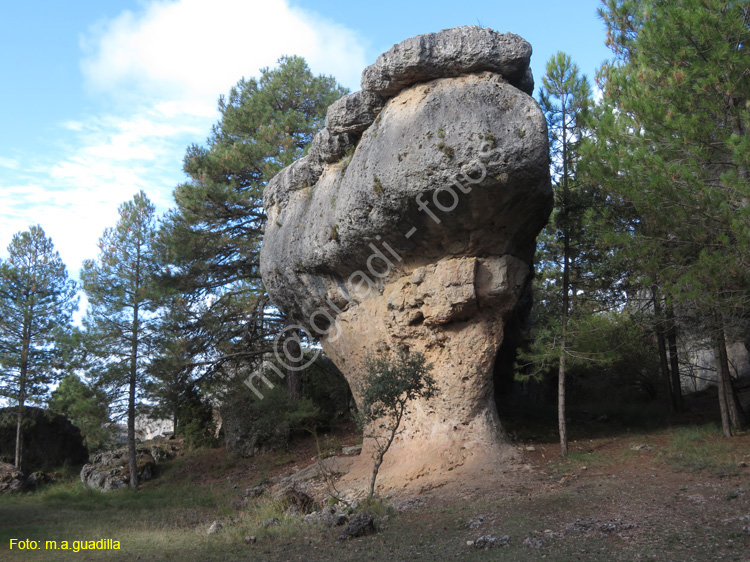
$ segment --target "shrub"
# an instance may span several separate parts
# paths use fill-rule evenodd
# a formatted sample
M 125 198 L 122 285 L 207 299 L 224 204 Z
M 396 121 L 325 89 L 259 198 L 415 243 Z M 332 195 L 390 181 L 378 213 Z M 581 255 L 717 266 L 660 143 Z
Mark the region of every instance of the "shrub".
M 365 375 L 360 392 L 362 397 L 360 407 L 360 424 L 369 429 L 365 436 L 373 439 L 375 443 L 374 461 L 368 497 L 373 498 L 376 478 L 384 457 L 398 433 L 403 418 L 409 413 L 408 404 L 417 397 L 428 399 L 437 394 L 438 388 L 431 374 L 432 364 L 427 364 L 424 355 L 418 352 L 410 353 L 401 349 L 395 356 L 388 359 L 367 357 L 365 363 Z

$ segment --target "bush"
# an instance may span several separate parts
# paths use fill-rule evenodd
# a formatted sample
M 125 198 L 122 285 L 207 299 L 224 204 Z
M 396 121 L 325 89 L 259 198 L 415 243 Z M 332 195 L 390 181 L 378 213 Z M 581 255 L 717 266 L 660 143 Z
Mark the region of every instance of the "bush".
M 175 432 L 182 434 L 188 446 L 192 448 L 216 446 L 215 427 L 213 408 L 207 400 L 203 399 L 196 388 L 192 387 L 185 392 L 176 412 L 177 422 Z
M 375 443 L 374 462 L 368 497 L 373 498 L 376 478 L 384 457 L 398 433 L 402 420 L 409 413 L 408 406 L 411 401 L 419 397 L 429 399 L 437 393 L 438 388 L 431 374 L 432 364 L 427 364 L 424 355 L 418 352 L 410 353 L 401 349 L 394 357 L 388 359 L 367 357 L 365 363 L 365 376 L 360 389 L 361 396 L 360 425 L 369 428 L 365 436 L 373 439 Z
M 231 453 L 244 457 L 250 457 L 271 450 L 285 448 L 289 441 L 292 431 L 306 427 L 314 427 L 321 412 L 309 398 L 302 398 L 293 402 L 284 386 L 276 385 L 272 388 L 264 388 L 262 400 L 240 381 L 225 397 L 220 407 L 227 449 Z

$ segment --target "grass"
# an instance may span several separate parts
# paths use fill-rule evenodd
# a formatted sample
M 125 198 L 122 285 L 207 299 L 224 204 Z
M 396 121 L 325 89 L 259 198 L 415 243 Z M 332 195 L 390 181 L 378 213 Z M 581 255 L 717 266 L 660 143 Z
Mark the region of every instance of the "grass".
M 720 428 L 716 425 L 711 424 L 702 426 L 691 426 L 675 429 L 670 439 L 666 449 L 662 454 L 667 463 L 679 470 L 687 472 L 707 472 L 718 477 L 733 476 L 739 473 L 740 454 L 732 440 L 723 437 Z
M 143 486 L 139 492 L 124 490 L 104 494 L 83 488 L 80 482 L 70 481 L 51 485 L 36 493 L 3 498 L 0 508 L 0 548 L 7 549 L 11 538 L 39 540 L 43 545 L 46 540 L 64 541 L 112 539 L 129 546 L 129 554 L 144 555 L 163 549 L 168 551 L 175 546 L 192 544 L 196 527 L 207 527 L 228 503 L 228 491 L 215 486 L 199 487 L 191 485 L 188 478 L 177 484 L 172 483 L 161 486 Z M 72 551 L 55 551 L 54 557 L 43 550 L 29 552 L 12 551 L 3 554 L 3 560 L 81 560 L 80 555 Z M 112 555 L 113 551 L 87 552 L 96 559 Z
M 599 467 L 615 462 L 616 458 L 607 457 L 602 453 L 598 451 L 581 451 L 577 452 L 571 452 L 563 459 L 559 459 L 555 460 L 550 463 L 550 468 L 559 474 L 566 474 L 584 469 Z

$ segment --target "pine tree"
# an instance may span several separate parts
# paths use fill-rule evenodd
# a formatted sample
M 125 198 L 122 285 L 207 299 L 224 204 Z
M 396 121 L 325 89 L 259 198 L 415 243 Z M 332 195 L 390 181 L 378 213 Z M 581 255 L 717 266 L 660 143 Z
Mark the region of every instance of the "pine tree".
M 40 226 L 34 226 L 28 231 L 15 234 L 8 248 L 9 258 L 0 264 L 0 383 L 0 395 L 15 401 L 18 407 L 16 437 L 15 466 L 21 470 L 23 459 L 22 425 L 26 401 L 40 401 L 48 394 L 48 385 L 55 380 L 62 366 L 55 344 L 68 327 L 77 302 L 75 283 L 68 278 L 65 266 L 53 245 Z
M 58 387 L 52 392 L 49 402 L 50 411 L 66 416 L 80 430 L 90 454 L 103 450 L 111 444 L 113 433 L 110 424 L 108 403 L 106 395 L 102 390 L 88 384 L 75 374 L 69 374 L 63 379 Z
M 567 455 L 568 447 L 565 400 L 566 368 L 569 340 L 569 322 L 573 297 L 581 290 L 579 284 L 583 279 L 582 274 L 572 280 L 571 269 L 582 272 L 586 242 L 585 210 L 590 202 L 585 189 L 579 182 L 577 171 L 579 159 L 578 148 L 586 133 L 585 120 L 591 96 L 590 86 L 586 77 L 580 74 L 579 69 L 565 53 L 559 52 L 548 61 L 540 94 L 540 105 L 547 119 L 551 156 L 551 169 L 556 198 L 556 211 L 542 238 L 543 242 L 541 262 L 545 277 L 560 291 L 561 305 L 559 312 L 559 333 L 556 339 L 559 343 L 558 364 L 558 424 L 562 456 Z
M 158 261 L 154 249 L 156 233 L 155 208 L 142 191 L 119 207 L 119 220 L 115 227 L 106 229 L 99 241 L 99 255 L 97 259 L 84 262 L 81 274 L 82 284 L 88 300 L 88 308 L 84 323 L 88 350 L 94 357 L 93 371 L 100 383 L 111 388 L 116 396 L 121 396 L 123 390 L 127 392 L 127 419 L 130 483 L 131 488 L 137 489 L 138 485 L 135 440 L 135 409 L 138 396 L 144 382 L 160 299 L 154 283 L 158 268 Z
M 592 148 L 593 172 L 607 191 L 610 203 L 630 218 L 625 227 L 614 233 L 618 251 L 628 260 L 631 273 L 646 288 L 657 285 L 670 303 L 703 319 L 703 326 L 717 348 L 721 408 L 725 435 L 730 435 L 732 424 L 741 424 L 727 371 L 722 365 L 725 334 L 735 321 L 743 322 L 750 299 L 750 270 L 747 265 L 750 252 L 750 188 L 748 169 L 750 158 L 750 7 L 746 1 L 712 0 L 607 0 L 601 14 L 608 27 L 608 41 L 616 59 L 601 70 L 600 78 L 604 93 L 601 118 Z
M 206 146 L 191 145 L 184 158 L 184 169 L 191 180 L 178 186 L 174 193 L 176 207 L 166 218 L 161 240 L 168 250 L 170 267 L 164 283 L 179 292 L 189 313 L 178 327 L 186 342 L 185 363 L 201 363 L 209 367 L 199 372 L 202 378 L 209 378 L 227 362 L 251 360 L 268 350 L 268 335 L 279 329 L 282 319 L 270 313 L 270 305 L 262 285 L 259 270 L 259 253 L 266 217 L 262 204 L 262 193 L 267 181 L 281 169 L 303 155 L 315 132 L 323 127 L 327 106 L 347 92 L 332 77 L 314 76 L 301 57 L 283 57 L 275 69 L 262 68 L 260 79 L 241 79 L 227 96 L 219 99 L 220 121 L 214 126 Z M 297 377 L 287 377 L 292 383 Z

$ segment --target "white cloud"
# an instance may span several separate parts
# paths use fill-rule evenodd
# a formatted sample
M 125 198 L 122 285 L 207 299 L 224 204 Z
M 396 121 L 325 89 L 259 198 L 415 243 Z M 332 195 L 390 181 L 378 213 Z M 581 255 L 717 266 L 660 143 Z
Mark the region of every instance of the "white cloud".
M 138 14 L 127 11 L 112 20 L 98 24 L 81 42 L 86 54 L 81 66 L 88 86 L 95 92 L 104 92 L 121 99 L 136 95 L 158 100 L 195 115 L 213 111 L 219 94 L 224 93 L 243 76 L 257 75 L 260 68 L 274 65 L 281 55 L 300 55 L 305 57 L 314 72 L 334 75 L 347 86 L 357 90 L 360 75 L 366 61 L 364 47 L 355 33 L 338 24 L 289 6 L 286 0 L 269 0 L 250 2 L 246 0 L 177 0 L 151 2 Z
M 105 228 L 116 224 L 118 206 L 142 188 L 162 213 L 172 205 L 171 190 L 183 180 L 182 159 L 189 143 L 203 143 L 218 116 L 216 106 L 219 94 L 225 94 L 241 77 L 257 76 L 261 67 L 274 66 L 280 56 L 296 54 L 305 57 L 314 73 L 334 74 L 340 82 L 356 90 L 365 61 L 364 47 L 354 33 L 335 23 L 288 6 L 286 0 L 253 1 L 241 0 L 155 0 L 144 3 L 138 13 L 126 11 L 112 20 L 99 22 L 81 41 L 84 52 L 81 66 L 87 88 L 110 109 L 58 124 L 60 153 L 14 159 L 0 157 L 0 166 L 13 172 L 0 177 L 0 256 L 14 233 L 40 223 L 56 246 L 72 273 L 76 274 L 83 260 L 97 256 L 97 241 Z
M 0 157 L 0 167 L 9 169 L 14 170 L 18 169 L 20 165 L 18 159 L 4 157 Z

